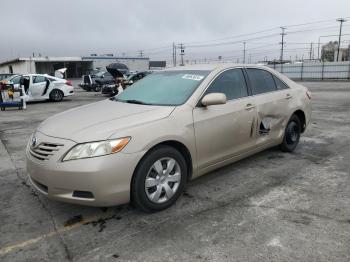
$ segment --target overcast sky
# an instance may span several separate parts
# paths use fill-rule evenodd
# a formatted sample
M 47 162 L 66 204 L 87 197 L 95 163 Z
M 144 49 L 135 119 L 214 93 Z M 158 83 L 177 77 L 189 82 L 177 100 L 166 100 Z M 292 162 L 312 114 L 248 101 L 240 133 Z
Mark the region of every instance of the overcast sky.
M 216 42 L 235 41 L 241 41 L 259 36 L 276 35 L 268 38 L 247 41 L 247 51 L 255 60 L 266 56 L 270 59 L 278 54 L 280 37 L 278 27 L 282 26 L 327 20 L 331 21 L 297 27 L 289 27 L 286 32 L 296 31 L 304 29 L 314 30 L 286 35 L 287 50 L 290 49 L 288 56 L 307 55 L 309 44 L 301 43 L 317 42 L 320 35 L 338 34 L 339 23 L 333 20 L 338 17 L 350 17 L 350 0 L 342 0 L 325 1 L 317 0 L 248 0 L 240 1 L 218 0 L 178 0 L 174 1 L 166 0 L 133 0 L 127 1 L 107 0 L 1 0 L 0 29 L 1 34 L 0 55 L 1 61 L 20 56 L 29 56 L 33 53 L 52 56 L 78 56 L 82 55 L 112 53 L 116 55 L 137 55 L 138 50 L 144 50 L 145 55 L 158 59 L 170 59 L 172 42 L 185 43 L 190 46 L 193 41 L 197 45 L 207 41 L 224 38 Z M 239 57 L 244 45 L 240 42 L 212 47 L 186 47 L 186 58 L 191 59 L 207 58 L 221 56 Z M 251 33 L 272 28 L 277 29 L 255 35 L 236 38 L 227 38 L 243 34 Z M 350 22 L 344 24 L 344 34 L 350 34 Z M 336 37 L 324 37 L 321 41 L 336 40 Z M 350 36 L 344 36 L 344 40 L 350 39 Z M 276 48 L 276 52 L 270 51 Z M 153 49 L 159 47 L 164 49 Z

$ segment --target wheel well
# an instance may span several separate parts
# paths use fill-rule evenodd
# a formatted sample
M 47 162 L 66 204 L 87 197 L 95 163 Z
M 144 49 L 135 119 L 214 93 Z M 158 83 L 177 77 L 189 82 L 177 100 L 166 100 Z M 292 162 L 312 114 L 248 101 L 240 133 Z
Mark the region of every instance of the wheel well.
M 296 115 L 299 119 L 301 123 L 301 132 L 304 132 L 306 127 L 306 121 L 305 114 L 302 110 L 298 110 L 294 112 L 293 115 Z
M 55 88 L 51 90 L 50 93 L 50 94 L 54 91 L 58 91 L 62 93 L 64 96 L 64 92 L 61 90 L 57 88 Z
M 174 148 L 180 152 L 184 158 L 186 162 L 188 170 L 187 170 L 188 175 L 187 179 L 189 180 L 191 178 L 193 170 L 192 157 L 188 149 L 185 145 L 180 142 L 173 140 L 167 140 L 169 141 L 164 141 L 156 145 L 149 149 L 145 155 L 152 150 L 153 150 L 160 146 L 165 145 L 170 146 Z

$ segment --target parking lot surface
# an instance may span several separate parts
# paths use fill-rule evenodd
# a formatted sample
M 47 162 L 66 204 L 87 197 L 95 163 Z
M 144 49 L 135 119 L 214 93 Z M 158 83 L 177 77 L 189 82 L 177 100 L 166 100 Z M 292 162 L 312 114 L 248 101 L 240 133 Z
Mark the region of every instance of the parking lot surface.
M 189 183 L 185 193 L 174 206 L 162 212 L 151 214 L 141 213 L 128 205 L 110 208 L 94 208 L 55 202 L 47 199 L 31 188 L 26 176 L 24 149 L 31 134 L 39 123 L 50 116 L 68 109 L 107 98 L 97 93 L 86 92 L 77 87 L 75 95 L 59 103 L 45 102 L 29 104 L 27 110 L 10 110 L 0 113 L 0 261 L 7 261 L 350 261 L 350 82 L 303 82 L 312 92 L 313 115 L 309 126 L 294 153 L 282 153 L 276 147 L 211 173 Z

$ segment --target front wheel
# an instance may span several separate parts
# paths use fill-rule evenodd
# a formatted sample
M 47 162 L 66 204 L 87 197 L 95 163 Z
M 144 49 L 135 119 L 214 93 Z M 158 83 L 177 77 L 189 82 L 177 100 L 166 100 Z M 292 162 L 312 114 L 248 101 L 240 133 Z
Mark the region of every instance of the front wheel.
M 290 119 L 286 127 L 284 136 L 282 144 L 280 146 L 282 151 L 286 152 L 290 152 L 294 151 L 298 144 L 300 139 L 301 131 L 301 124 L 299 118 L 295 115 L 293 115 Z
M 63 92 L 61 90 L 55 89 L 53 90 L 52 90 L 49 96 L 51 100 L 55 102 L 59 102 L 62 101 L 62 100 L 64 96 Z
M 93 87 L 93 91 L 98 92 L 100 92 L 102 88 L 100 85 L 94 85 Z
M 169 146 L 161 146 L 148 153 L 140 162 L 134 174 L 131 187 L 131 195 L 132 203 L 138 208 L 146 212 L 159 211 L 170 207 L 178 198 L 184 189 L 187 179 L 187 169 L 186 162 L 180 152 Z

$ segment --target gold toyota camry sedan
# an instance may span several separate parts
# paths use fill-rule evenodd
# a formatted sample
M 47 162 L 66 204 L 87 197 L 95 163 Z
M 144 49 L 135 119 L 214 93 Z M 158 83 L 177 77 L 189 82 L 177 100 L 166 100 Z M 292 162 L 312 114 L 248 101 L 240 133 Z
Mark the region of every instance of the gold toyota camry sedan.
M 207 64 L 172 68 L 151 74 L 113 98 L 69 110 L 49 118 L 39 125 L 29 140 L 26 151 L 28 177 L 37 190 L 53 199 L 73 203 L 95 206 L 112 206 L 130 202 L 141 210 L 148 211 L 159 211 L 172 205 L 182 193 L 189 180 L 268 148 L 279 145 L 281 150 L 289 152 L 295 149 L 309 122 L 311 113 L 310 92 L 303 86 L 294 82 L 270 68 L 254 65 L 221 64 L 217 65 Z

